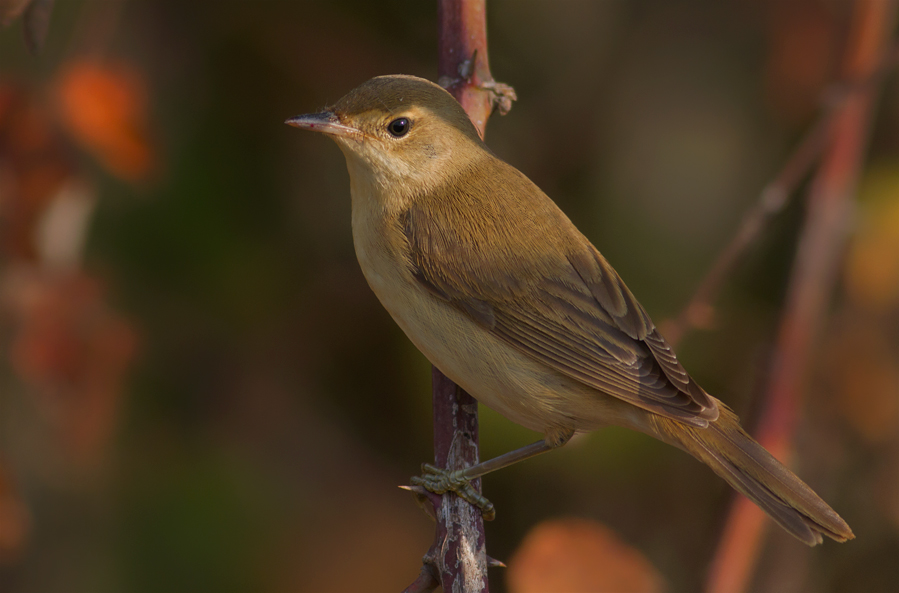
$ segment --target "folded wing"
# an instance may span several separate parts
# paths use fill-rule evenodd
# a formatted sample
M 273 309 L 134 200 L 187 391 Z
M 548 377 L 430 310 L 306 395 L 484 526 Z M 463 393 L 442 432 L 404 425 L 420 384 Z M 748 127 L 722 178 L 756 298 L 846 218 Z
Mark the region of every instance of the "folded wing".
M 484 195 L 456 194 L 438 201 L 419 200 L 401 217 L 410 270 L 417 280 L 436 297 L 449 303 L 520 352 L 577 381 L 657 414 L 702 428 L 719 416 L 716 404 L 689 376 L 648 316 L 614 270 L 551 201 L 519 172 L 516 187 L 458 183 L 455 187 L 484 188 Z M 536 211 L 533 202 L 514 198 L 523 191 L 539 192 Z M 532 242 L 549 242 L 559 249 L 533 250 Z M 525 228 L 509 228 L 507 220 L 526 220 Z M 510 209 L 527 207 L 530 211 L 508 216 Z M 475 231 L 472 224 L 488 227 Z M 472 212 L 479 218 L 472 223 Z

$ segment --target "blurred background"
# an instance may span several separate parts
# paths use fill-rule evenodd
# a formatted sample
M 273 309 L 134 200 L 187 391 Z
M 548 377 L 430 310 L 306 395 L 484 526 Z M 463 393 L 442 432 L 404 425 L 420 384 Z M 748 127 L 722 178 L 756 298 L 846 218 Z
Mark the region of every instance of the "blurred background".
M 37 57 L 27 50 L 16 0 L 2 1 L 0 40 L 0 591 L 53 592 L 399 591 L 413 580 L 432 538 L 432 523 L 398 488 L 431 457 L 430 368 L 368 290 L 351 246 L 349 182 L 343 157 L 329 140 L 282 125 L 287 117 L 320 109 L 373 75 L 403 73 L 437 79 L 435 2 L 342 0 L 282 1 L 65 0 L 54 5 L 44 48 Z M 853 5 L 834 1 L 490 0 L 487 13 L 493 75 L 516 88 L 519 99 L 508 116 L 491 118 L 486 142 L 549 193 L 609 259 L 658 323 L 677 315 L 748 209 L 816 118 L 826 92 L 837 78 Z M 761 591 L 899 591 L 899 237 L 899 87 L 888 78 L 877 112 L 834 302 L 816 344 L 792 467 L 852 525 L 858 540 L 810 549 L 771 528 L 751 588 Z M 498 507 L 498 518 L 487 526 L 488 553 L 511 567 L 491 570 L 491 590 L 695 591 L 701 588 L 733 493 L 721 480 L 685 454 L 637 434 L 611 428 L 485 478 L 485 493 Z M 699 382 L 753 425 L 767 355 L 772 347 L 804 212 L 801 198 L 779 215 L 729 279 L 707 326 L 684 337 L 679 355 Z M 481 408 L 482 458 L 492 457 L 539 437 Z

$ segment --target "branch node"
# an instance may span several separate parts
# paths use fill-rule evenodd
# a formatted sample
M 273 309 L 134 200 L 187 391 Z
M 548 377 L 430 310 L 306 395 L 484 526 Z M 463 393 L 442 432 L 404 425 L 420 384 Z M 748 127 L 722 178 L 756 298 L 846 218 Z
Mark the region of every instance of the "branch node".
M 505 83 L 497 82 L 491 78 L 489 81 L 483 82 L 478 86 L 479 89 L 491 92 L 493 108 L 501 115 L 505 115 L 511 110 L 512 102 L 517 100 L 517 94 L 513 87 Z
M 439 85 L 445 89 L 449 90 L 461 83 L 466 83 L 479 90 L 490 93 L 492 110 L 496 111 L 501 115 L 506 115 L 511 109 L 513 101 L 517 101 L 517 93 L 511 85 L 495 81 L 486 66 L 478 71 L 476 67 L 478 55 L 476 48 L 471 57 L 460 62 L 457 68 L 458 77 L 442 76 L 437 81 Z M 475 82 L 475 77 L 481 80 Z

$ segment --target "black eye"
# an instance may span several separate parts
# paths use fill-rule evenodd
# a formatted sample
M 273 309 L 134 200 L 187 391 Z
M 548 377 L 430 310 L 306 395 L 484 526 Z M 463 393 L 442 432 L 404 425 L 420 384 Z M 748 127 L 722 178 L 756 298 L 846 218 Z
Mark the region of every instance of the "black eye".
M 401 137 L 407 134 L 411 126 L 410 120 L 406 118 L 397 118 L 389 123 L 387 127 L 388 132 L 393 136 L 397 138 Z

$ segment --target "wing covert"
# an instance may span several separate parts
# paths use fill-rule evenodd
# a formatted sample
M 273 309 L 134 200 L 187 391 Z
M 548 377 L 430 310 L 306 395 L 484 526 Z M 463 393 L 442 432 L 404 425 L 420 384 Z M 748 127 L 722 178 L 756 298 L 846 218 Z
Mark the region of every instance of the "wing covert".
M 523 187 L 486 187 L 490 195 L 453 195 L 439 202 L 415 203 L 401 217 L 400 223 L 407 242 L 408 265 L 415 279 L 435 297 L 447 302 L 517 350 L 565 375 L 598 390 L 664 416 L 701 427 L 718 417 L 717 405 L 689 376 L 640 304 L 606 261 L 547 197 L 542 195 L 541 212 L 521 212 L 519 216 L 507 216 L 507 210 L 524 207 L 512 197 L 521 191 L 541 191 L 518 172 Z M 533 241 L 549 241 L 563 248 L 557 252 L 535 254 Z M 535 221 L 528 229 L 509 228 L 509 219 Z M 458 183 L 455 187 L 479 187 L 475 184 Z M 473 224 L 471 213 L 476 212 L 479 217 Z

